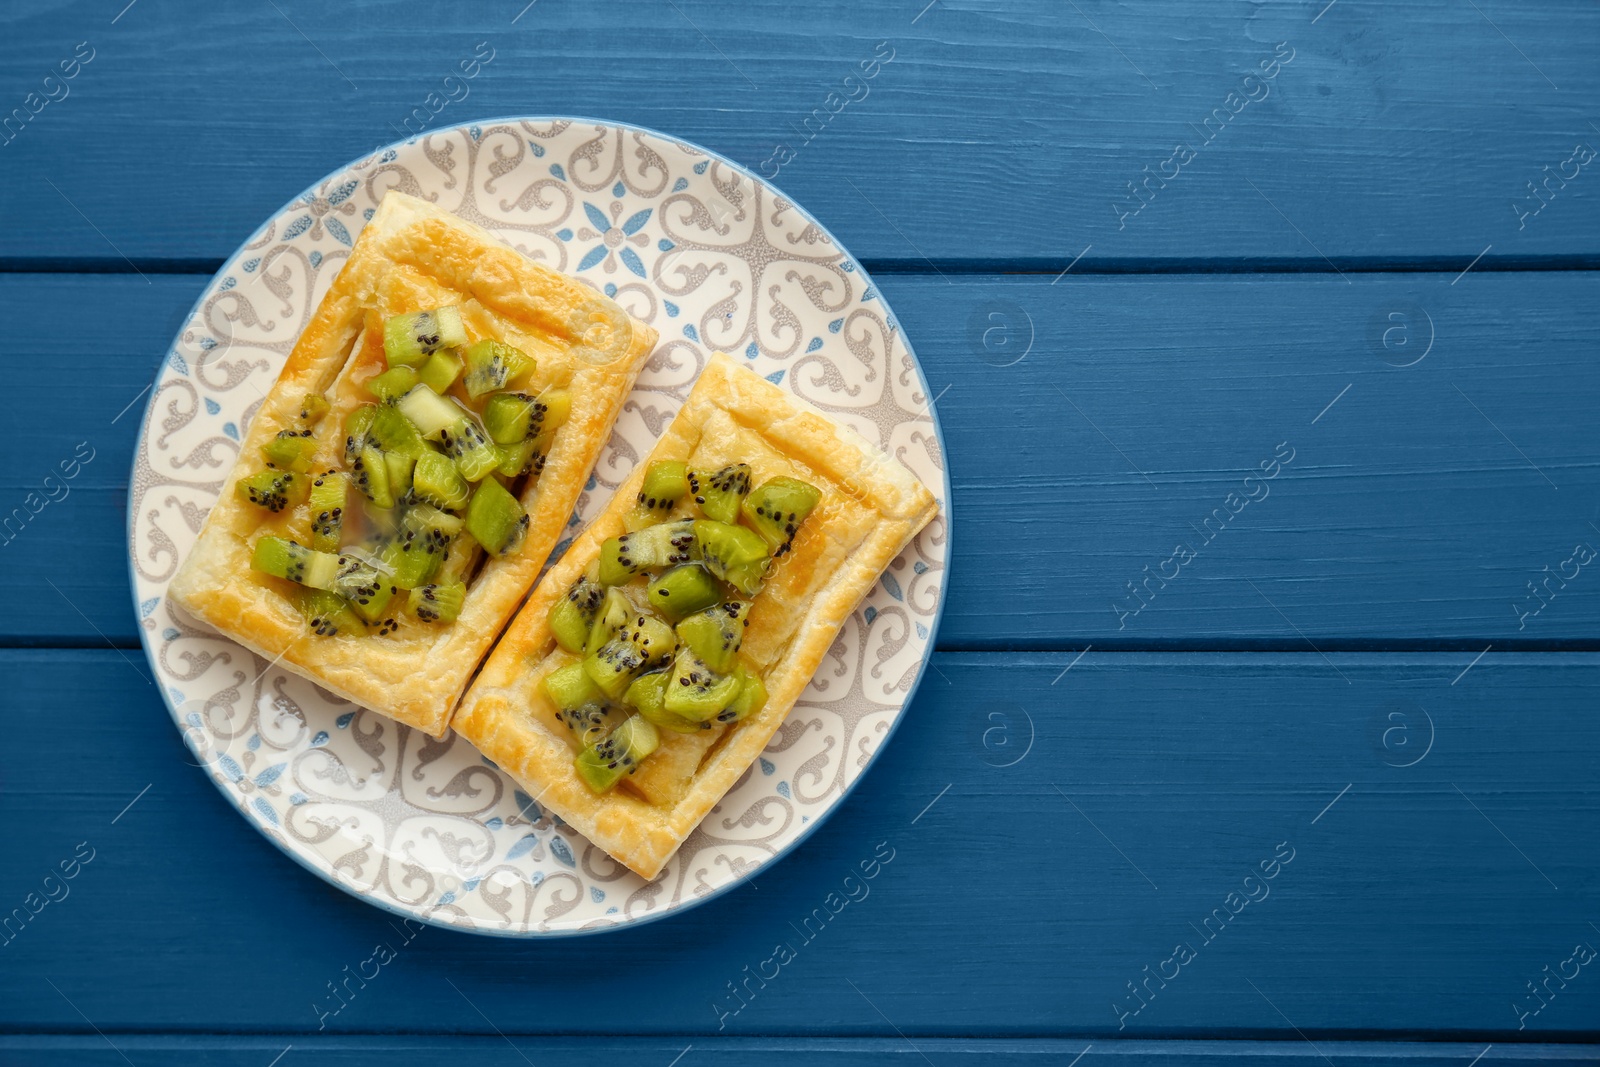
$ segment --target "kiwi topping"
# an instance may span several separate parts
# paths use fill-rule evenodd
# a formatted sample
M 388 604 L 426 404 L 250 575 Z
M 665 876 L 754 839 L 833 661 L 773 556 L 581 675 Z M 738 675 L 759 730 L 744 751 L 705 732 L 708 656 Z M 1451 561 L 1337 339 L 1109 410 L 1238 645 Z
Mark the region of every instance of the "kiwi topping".
M 441 509 L 456 511 L 466 507 L 471 495 L 471 486 L 460 474 L 454 462 L 442 454 L 429 450 L 417 458 L 412 476 L 411 489 L 415 498 Z
M 309 478 L 294 472 L 268 469 L 239 480 L 236 484 L 236 493 L 242 499 L 273 513 L 277 513 L 292 505 L 299 504 L 306 499 L 309 488 Z
M 534 359 L 513 346 L 490 339 L 482 339 L 467 346 L 461 353 L 465 363 L 465 373 L 462 380 L 465 390 L 471 398 L 476 399 L 487 393 L 504 388 L 507 384 L 525 376 L 535 369 Z
M 634 743 L 643 726 L 686 734 L 734 724 L 761 712 L 769 698 L 761 672 L 740 654 L 753 603 L 780 559 L 791 552 L 802 524 L 821 502 L 822 491 L 799 479 L 779 475 L 753 488 L 751 466 L 739 462 L 714 470 L 691 469 L 681 461 L 655 461 L 646 468 L 634 505 L 622 520 L 626 532 L 602 541 L 595 562 L 550 609 L 547 618 L 556 645 L 583 658 L 545 677 L 545 688 L 579 740 L 574 769 L 597 793 L 611 789 L 659 744 L 659 736 L 644 746 Z M 512 409 L 509 399 L 499 401 L 491 430 L 507 438 L 522 430 L 522 409 Z M 620 713 L 633 713 L 596 742 L 593 736 Z
M 265 460 L 270 466 L 299 473 L 310 471 L 317 446 L 310 430 L 282 430 L 272 440 L 263 445 L 261 450 Z
M 639 714 L 633 714 L 603 739 L 584 748 L 575 759 L 575 767 L 580 778 L 596 793 L 605 793 L 625 776 L 634 773 L 640 762 L 656 750 L 661 742 L 655 726 Z
M 746 497 L 741 506 L 742 517 L 770 545 L 774 560 L 789 551 L 799 527 L 820 500 L 821 492 L 808 483 L 792 478 L 779 476 L 764 482 Z
M 320 551 L 335 552 L 339 549 L 344 512 L 350 480 L 349 476 L 336 470 L 329 470 L 313 479 L 309 495 L 309 503 L 312 514 L 312 547 Z
M 724 523 L 738 522 L 740 504 L 751 488 L 751 469 L 748 464 L 736 463 L 714 471 L 690 469 L 687 473 L 688 488 L 695 502 L 706 517 Z
M 437 393 L 442 394 L 446 392 L 459 376 L 463 367 L 462 361 L 450 351 L 442 349 L 431 354 L 418 370 L 418 376 L 421 382 Z
M 693 521 L 694 533 L 705 565 L 712 574 L 733 586 L 744 595 L 753 597 L 759 592 L 771 561 L 766 541 L 748 528 L 710 519 Z
M 724 595 L 720 582 L 698 563 L 685 563 L 670 569 L 651 580 L 645 593 L 650 606 L 669 620 L 677 620 L 719 603 Z
M 450 348 L 466 344 L 467 338 L 458 306 L 452 305 L 430 310 L 392 316 L 384 322 L 384 351 L 390 366 L 415 365 L 424 362 L 428 356 L 442 348 Z
M 488 478 L 480 483 L 467 506 L 466 526 L 476 540 L 492 555 L 505 556 L 513 553 L 520 547 L 529 524 L 529 517 L 518 500 L 494 478 Z
M 466 587 L 459 581 L 418 586 L 409 592 L 407 607 L 418 619 L 425 622 L 453 621 L 458 617 L 465 597 Z
M 739 692 L 741 686 L 737 675 L 721 675 L 689 648 L 684 646 L 678 653 L 674 662 L 664 698 L 665 711 L 699 722 L 709 721 L 730 705 Z
M 571 652 L 582 654 L 586 649 L 589 634 L 605 594 L 603 587 L 581 576 L 575 584 L 552 606 L 547 619 L 552 635 L 561 647 Z
M 329 637 L 344 634 L 363 635 L 367 633 L 367 625 L 344 598 L 329 592 L 301 587 L 293 592 L 290 599 L 295 608 L 306 620 L 312 632 L 319 637 Z
M 366 387 L 371 394 L 384 401 L 391 401 L 403 395 L 418 384 L 419 372 L 410 366 L 398 365 L 366 381 Z
M 624 584 L 637 574 L 665 569 L 695 559 L 696 547 L 694 523 L 691 519 L 677 522 L 660 524 L 605 540 L 600 549 L 599 580 L 606 585 Z

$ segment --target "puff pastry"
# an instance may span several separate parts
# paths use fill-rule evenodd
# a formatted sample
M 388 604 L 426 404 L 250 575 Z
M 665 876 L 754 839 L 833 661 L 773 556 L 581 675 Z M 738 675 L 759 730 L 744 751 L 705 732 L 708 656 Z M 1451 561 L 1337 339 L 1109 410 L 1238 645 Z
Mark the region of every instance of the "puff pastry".
M 491 234 L 421 199 L 390 191 L 369 221 L 251 422 L 237 462 L 170 590 L 174 602 L 232 639 L 341 696 L 440 737 L 469 678 L 533 582 L 562 531 L 657 334 L 591 288 L 530 260 Z M 251 570 L 252 544 L 260 533 L 294 521 L 294 515 L 270 516 L 235 496 L 235 483 L 260 466 L 261 446 L 294 422 L 306 393 L 323 393 L 332 407 L 317 429 L 317 462 L 335 461 L 346 414 L 371 398 L 361 384 L 385 369 L 382 328 L 386 316 L 458 304 L 468 337 L 509 343 L 537 360 L 529 389 L 564 388 L 572 398 L 571 414 L 555 433 L 542 470 L 520 494 L 530 522 L 519 550 L 486 561 L 470 583 L 458 618 L 450 625 L 409 625 L 381 635 L 317 637 L 284 593 L 284 583 Z
M 809 682 L 844 622 L 895 556 L 936 513 L 936 500 L 914 475 L 855 434 L 720 353 L 713 357 L 679 413 L 652 451 L 618 490 L 608 506 L 548 572 L 494 649 L 452 720 L 452 726 L 555 813 L 640 876 L 654 879 L 687 836 L 751 765 Z M 769 697 L 760 711 L 734 723 L 692 734 L 663 733 L 661 746 L 616 787 L 597 796 L 574 772 L 574 744 L 539 681 L 574 658 L 554 642 L 547 617 L 553 605 L 594 563 L 606 539 L 621 534 L 651 462 L 674 459 L 702 469 L 747 462 L 756 483 L 778 475 L 799 478 L 822 490 L 821 501 L 801 525 L 791 550 L 778 561 L 750 606 L 741 655 L 761 673 Z

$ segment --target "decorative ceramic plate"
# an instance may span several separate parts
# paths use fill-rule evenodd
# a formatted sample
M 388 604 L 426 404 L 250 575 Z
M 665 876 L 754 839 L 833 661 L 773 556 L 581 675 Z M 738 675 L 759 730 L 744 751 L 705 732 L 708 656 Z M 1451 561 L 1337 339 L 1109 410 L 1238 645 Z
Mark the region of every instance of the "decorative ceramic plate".
M 292 857 L 333 884 L 390 911 L 440 926 L 510 936 L 566 935 L 652 920 L 730 889 L 801 841 L 850 791 L 898 722 L 923 672 L 943 601 L 950 506 L 944 459 L 928 386 L 889 309 L 866 274 L 821 226 L 764 181 L 704 149 L 643 129 L 583 120 L 535 118 L 486 122 L 428 133 L 343 167 L 277 213 L 224 265 L 182 328 L 154 383 L 135 454 L 130 496 L 130 562 L 144 646 L 176 722 L 198 764 L 246 819 Z M 661 338 L 570 521 L 573 533 L 599 510 L 677 410 L 711 351 L 720 349 L 862 433 L 917 473 L 940 500 L 941 514 L 892 565 L 845 626 L 818 674 L 767 749 L 652 883 L 640 880 L 539 805 L 457 735 L 440 742 L 342 700 L 169 610 L 165 590 L 236 458 L 244 430 L 380 197 L 393 188 L 420 196 L 497 233 L 535 260 L 583 279 L 658 329 Z

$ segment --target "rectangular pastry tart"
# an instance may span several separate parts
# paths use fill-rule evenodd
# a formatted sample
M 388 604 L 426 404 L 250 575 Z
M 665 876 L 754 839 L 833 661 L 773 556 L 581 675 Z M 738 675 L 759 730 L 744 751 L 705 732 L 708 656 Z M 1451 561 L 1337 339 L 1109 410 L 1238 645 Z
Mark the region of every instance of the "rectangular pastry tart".
M 451 725 L 556 814 L 637 874 L 654 879 L 684 840 L 755 760 L 809 682 L 844 622 L 885 568 L 936 512 L 936 500 L 914 476 L 864 440 L 724 355 L 714 356 L 671 425 L 602 512 L 546 575 L 497 644 Z
M 657 335 L 582 283 L 536 264 L 486 231 L 417 198 L 390 191 L 369 221 L 250 424 L 237 462 L 169 591 L 179 606 L 241 644 L 313 680 L 327 690 L 440 737 L 467 682 L 533 582 L 562 531 Z

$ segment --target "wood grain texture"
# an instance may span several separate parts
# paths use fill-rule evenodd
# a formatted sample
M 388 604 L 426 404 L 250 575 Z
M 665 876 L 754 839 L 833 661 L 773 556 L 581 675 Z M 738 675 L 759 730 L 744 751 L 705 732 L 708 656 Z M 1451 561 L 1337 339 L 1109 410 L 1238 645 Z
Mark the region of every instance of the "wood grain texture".
M 335 1004 L 326 986 L 399 935 L 388 917 L 310 876 L 252 831 L 192 766 L 158 698 L 113 651 L 4 651 L 8 743 L 0 753 L 0 817 L 9 833 L 0 904 L 17 907 L 84 840 L 95 850 L 63 900 L 46 906 L 0 953 L 0 1029 L 80 1033 L 183 1031 L 370 1033 L 640 1035 L 724 1036 L 943 1037 L 1254 1037 L 1306 1035 L 1596 1040 L 1600 982 L 1584 969 L 1518 1032 L 1514 1003 L 1583 942 L 1600 946 L 1593 905 L 1600 794 L 1593 775 L 1600 655 L 1492 652 L 1458 680 L 1456 658 L 1429 654 L 1088 654 L 940 654 L 889 750 L 828 825 L 754 884 L 680 916 L 604 938 L 521 944 L 425 929 L 338 1013 L 323 1019 L 312 1003 Z M 865 895 L 803 941 L 794 929 L 883 841 L 894 852 Z M 1138 1014 L 1121 1020 L 1115 1005 L 1186 941 L 1197 954 Z M 757 970 L 786 937 L 798 955 L 740 1008 L 725 985 Z M 63 738 L 62 679 L 71 679 L 70 764 L 36 758 Z M 1224 924 L 1205 925 L 1233 891 L 1261 895 Z M 1262 880 L 1260 864 L 1292 850 L 1292 859 Z
M 702 144 L 770 177 L 866 260 L 1003 262 L 1056 271 L 1090 246 L 1082 267 L 1133 262 L 1196 266 L 1226 260 L 1314 266 L 1396 259 L 1457 270 L 1492 244 L 1483 265 L 1559 257 L 1593 263 L 1600 199 L 1591 173 L 1551 183 L 1547 208 L 1522 221 L 1511 206 L 1584 143 L 1600 147 L 1590 106 L 1600 88 L 1600 69 L 1581 45 L 1600 36 L 1600 10 L 1585 4 L 1398 4 L 1345 0 L 1318 18 L 1325 3 L 1157 5 L 944 0 L 863 7 L 838 0 L 786 9 L 704 0 L 678 3 L 536 4 L 457 5 L 443 28 L 432 8 L 365 3 L 326 10 L 300 1 L 229 8 L 197 3 L 134 6 L 122 16 L 85 1 L 7 12 L 8 65 L 0 77 L 0 113 L 18 106 L 84 40 L 95 58 L 0 149 L 0 260 L 106 264 L 220 261 L 278 207 L 335 167 L 385 143 L 481 40 L 495 58 L 429 126 L 517 113 L 593 115 L 650 126 Z M 867 83 L 845 84 L 883 40 L 895 58 Z M 1282 42 L 1292 59 L 1267 82 L 1245 82 Z M 1139 214 L 1127 185 L 1156 174 Z M 781 143 L 796 153 L 781 170 L 767 162 Z
M 1303 1040 L 1297 1037 L 1278 1041 L 1140 1041 L 1109 1039 L 952 1039 L 734 1038 L 698 1036 L 691 1042 L 673 1038 L 562 1038 L 483 1036 L 422 1037 L 293 1035 L 293 1039 L 276 1036 L 172 1036 L 117 1033 L 109 1035 L 0 1035 L 0 1056 L 42 1067 L 118 1067 L 128 1062 L 157 1062 L 174 1067 L 261 1067 L 279 1053 L 299 1067 L 389 1067 L 398 1062 L 419 1067 L 455 1067 L 463 1063 L 516 1067 L 530 1062 L 542 1065 L 680 1064 L 697 1067 L 779 1062 L 851 1067 L 885 1064 L 957 1064 L 967 1067 L 1019 1063 L 1067 1067 L 1082 1053 L 1086 1067 L 1096 1062 L 1089 1056 L 1112 1057 L 1119 1067 L 1194 1067 L 1246 1063 L 1256 1067 L 1312 1067 L 1323 1063 L 1354 1067 L 1462 1067 L 1485 1049 L 1484 1043 Z M 1493 1045 L 1491 1062 L 1536 1060 L 1564 1064 L 1600 1064 L 1600 1046 L 1588 1044 L 1536 1045 L 1500 1042 Z
M 950 596 L 939 639 L 944 648 L 1381 647 L 1591 647 L 1600 639 L 1600 577 L 1566 563 L 1579 542 L 1600 550 L 1600 443 L 1591 430 L 1600 401 L 1592 311 L 1600 295 L 1600 274 L 1585 272 L 1472 273 L 1452 287 L 1449 275 L 1209 275 L 1040 278 L 888 276 L 880 284 L 922 359 L 944 429 L 958 514 Z M 134 643 L 125 572 L 125 485 L 145 387 L 204 280 L 183 276 L 0 275 L 0 313 L 20 324 L 20 350 L 53 353 L 14 371 L 14 396 L 38 421 L 15 445 L 0 486 L 0 518 L 11 513 L 83 441 L 96 451 L 63 500 L 46 507 L 0 549 L 29 612 L 0 620 L 0 640 L 15 643 Z M 1276 455 L 1294 455 L 1273 480 L 1245 480 Z M 1186 565 L 1167 564 L 1180 542 L 1197 553 Z M 72 367 L 73 387 L 62 389 L 61 367 Z

